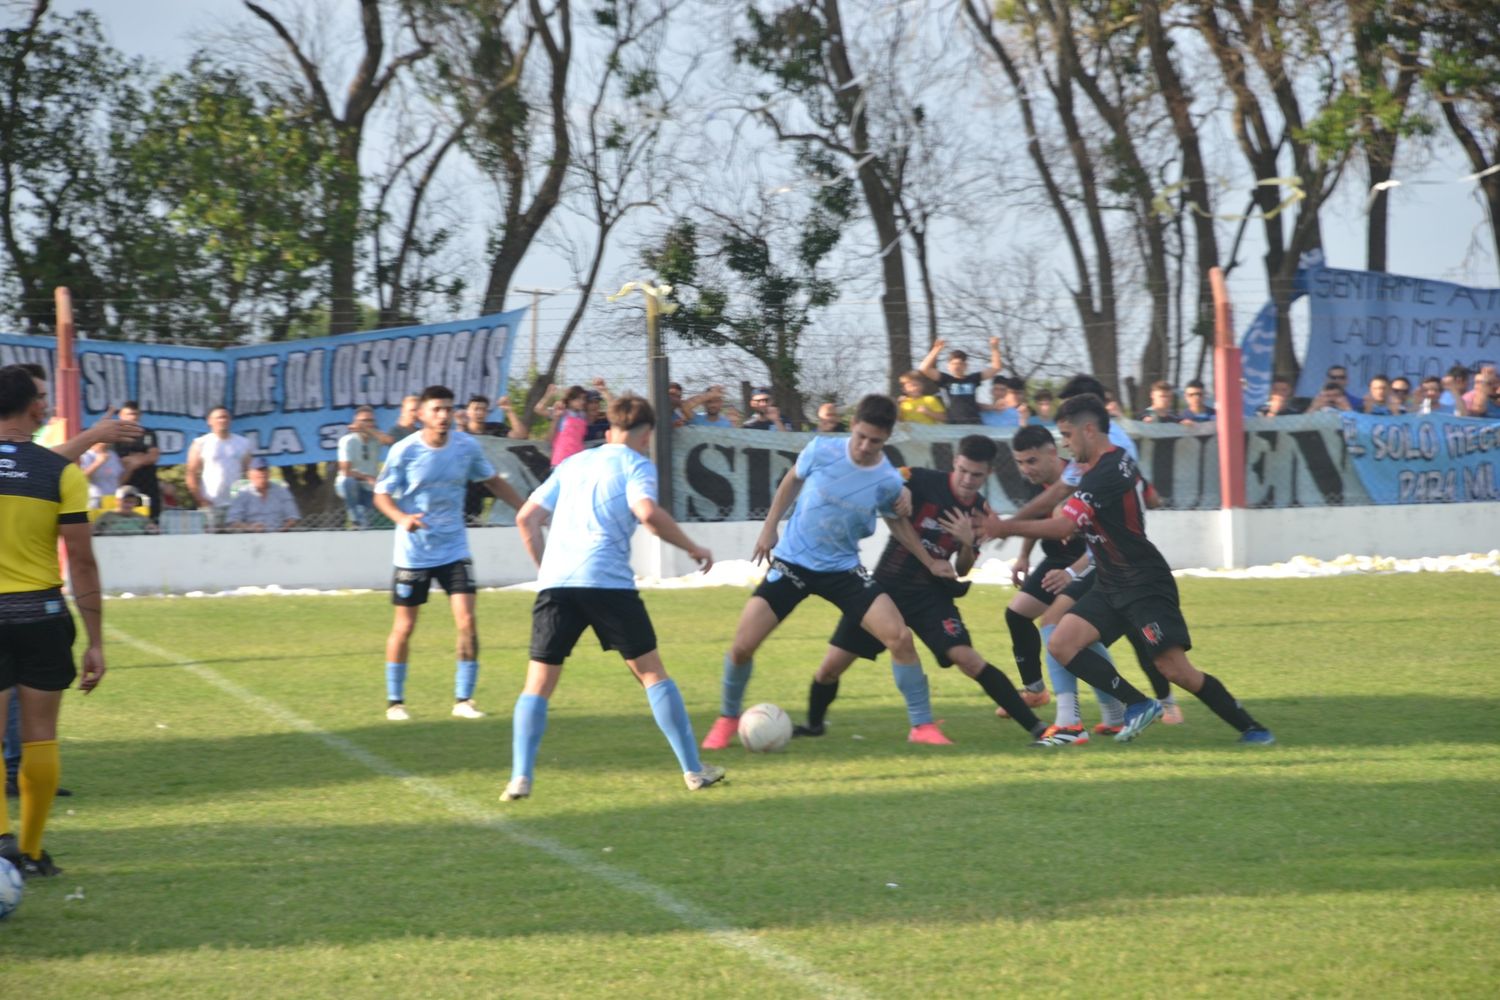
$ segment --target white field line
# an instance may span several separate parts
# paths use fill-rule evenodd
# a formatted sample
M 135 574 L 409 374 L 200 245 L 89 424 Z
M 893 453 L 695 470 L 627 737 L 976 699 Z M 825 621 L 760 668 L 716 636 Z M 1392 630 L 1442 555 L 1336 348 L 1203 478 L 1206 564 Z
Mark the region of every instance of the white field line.
M 137 638 L 113 626 L 105 626 L 109 636 L 162 661 L 174 663 L 206 683 L 256 709 L 275 722 L 312 737 L 338 753 L 444 806 L 450 813 L 476 825 L 492 829 L 516 843 L 542 853 L 617 890 L 640 897 L 721 946 L 740 953 L 803 986 L 813 995 L 854 1000 L 868 996 L 865 992 L 815 968 L 809 962 L 765 942 L 712 913 L 631 872 L 607 865 L 586 853 L 545 836 L 528 832 L 519 822 L 458 795 L 438 782 L 405 771 L 348 739 L 332 733 L 271 700 L 254 693 L 207 666 Z

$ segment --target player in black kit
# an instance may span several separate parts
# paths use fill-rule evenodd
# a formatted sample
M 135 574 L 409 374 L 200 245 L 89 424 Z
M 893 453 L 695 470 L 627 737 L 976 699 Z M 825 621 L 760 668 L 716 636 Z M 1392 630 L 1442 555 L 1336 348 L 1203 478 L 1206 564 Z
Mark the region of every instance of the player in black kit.
M 1149 656 L 1166 679 L 1194 694 L 1218 716 L 1241 733 L 1241 743 L 1266 744 L 1274 742 L 1273 734 L 1245 711 L 1216 677 L 1198 670 L 1186 657 L 1192 642 L 1181 611 L 1177 586 L 1166 561 L 1144 532 L 1144 483 L 1133 459 L 1108 441 L 1109 417 L 1103 401 L 1090 393 L 1067 400 L 1057 413 L 1057 426 L 1075 460 L 1087 469 L 1060 513 L 1044 521 L 1005 520 L 991 514 L 984 523 L 987 535 L 1062 539 L 1076 531 L 1083 535 L 1096 563 L 1097 583 L 1064 617 L 1049 640 L 1048 651 L 1074 675 L 1126 703 L 1125 725 L 1115 740 L 1128 743 L 1162 715 L 1162 705 L 1127 683 L 1104 657 L 1089 648 L 1096 641 L 1108 646 L 1123 635 Z
M 966 627 L 955 605 L 955 597 L 966 594 L 969 584 L 936 577 L 912 552 L 893 539 L 887 545 L 874 571 L 875 580 L 891 596 L 912 632 L 933 652 L 942 668 L 955 664 L 1029 733 L 1036 737 L 1045 729 L 1003 672 L 987 662 L 973 647 Z M 970 435 L 960 439 L 951 474 L 923 468 L 902 468 L 911 497 L 910 521 L 930 559 L 945 562 L 957 557 L 957 575 L 967 574 L 977 554 L 976 522 L 991 513 L 980 489 L 989 476 L 998 451 L 994 441 L 982 435 Z M 840 677 L 858 658 L 875 659 L 885 647 L 861 627 L 858 620 L 842 617 L 810 687 L 807 724 L 795 727 L 796 736 L 822 736 L 827 710 L 837 695 Z M 925 674 L 919 686 L 900 684 L 913 724 L 909 737 L 911 742 L 943 745 L 951 742 L 932 721 Z

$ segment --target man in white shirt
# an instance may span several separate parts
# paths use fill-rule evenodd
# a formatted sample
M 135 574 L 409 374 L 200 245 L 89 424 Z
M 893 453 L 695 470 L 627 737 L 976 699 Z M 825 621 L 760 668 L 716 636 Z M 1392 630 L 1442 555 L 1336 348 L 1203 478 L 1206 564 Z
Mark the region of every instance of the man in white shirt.
M 373 492 L 380 466 L 380 445 L 373 408 L 362 406 L 356 409 L 349 433 L 343 436 L 338 443 L 336 491 L 343 500 L 351 520 L 357 530 L 368 527 L 373 504 Z
M 245 473 L 252 457 L 252 445 L 246 437 L 230 432 L 231 416 L 227 407 L 219 406 L 211 409 L 205 419 L 210 431 L 194 440 L 189 449 L 186 471 L 187 485 L 199 508 L 208 512 L 215 526 L 221 526 L 235 484 Z
M 270 480 L 268 464 L 264 458 L 255 458 L 246 472 L 250 484 L 236 493 L 228 505 L 229 530 L 235 532 L 286 531 L 296 526 L 299 516 L 295 501 L 287 486 Z

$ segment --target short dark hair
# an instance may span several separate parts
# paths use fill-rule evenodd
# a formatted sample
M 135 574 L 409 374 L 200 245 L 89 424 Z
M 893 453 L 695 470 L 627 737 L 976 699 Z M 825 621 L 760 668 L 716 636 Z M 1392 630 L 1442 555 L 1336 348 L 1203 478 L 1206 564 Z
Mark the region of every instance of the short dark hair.
M 228 406 L 223 404 L 219 404 L 209 408 L 205 416 L 210 417 L 216 412 L 222 410 L 224 411 L 232 417 L 232 412 Z
M 1187 382 L 1184 387 L 1191 389 L 1204 390 L 1205 386 L 1202 380 L 1196 378 Z
M 968 356 L 964 350 L 955 348 L 949 352 L 948 359 L 952 360 L 956 359 L 961 360 L 967 360 Z
M 36 385 L 36 377 L 24 365 L 12 364 L 0 368 L 0 417 L 10 417 L 25 411 L 40 395 Z
M 482 403 L 487 407 L 491 406 L 489 398 L 481 394 L 473 394 L 467 400 L 466 405 L 471 405 L 477 403 Z
M 1106 394 L 1105 386 L 1097 379 L 1090 375 L 1084 374 L 1078 374 L 1067 381 L 1057 395 L 1064 400 L 1084 394 L 1091 394 L 1103 399 Z
M 1466 380 L 1470 376 L 1471 372 L 1469 368 L 1461 364 L 1455 364 L 1449 370 L 1447 374 L 1454 379 L 1462 378 Z
M 373 406 L 367 405 L 360 405 L 355 408 L 353 412 L 355 416 L 357 416 L 362 413 L 369 413 L 373 416 L 375 412 Z
M 1429 375 L 1421 378 L 1421 384 L 1434 384 L 1441 385 L 1441 377 L 1434 375 Z
M 565 404 L 571 403 L 574 399 L 586 397 L 588 391 L 582 385 L 573 385 L 566 390 L 563 396 L 563 400 Z
M 1383 374 L 1375 374 L 1370 380 L 1370 384 L 1373 384 L 1377 382 L 1385 382 L 1388 384 L 1392 381 L 1389 377 Z
M 127 400 L 120 404 L 119 408 L 120 410 L 129 409 L 140 410 L 141 407 L 138 401 L 131 399 L 133 400 Z
M 42 365 L 34 363 L 21 363 L 16 366 L 21 368 L 34 378 L 44 381 L 48 381 L 48 376 L 46 370 Z
M 993 465 L 998 453 L 998 448 L 994 440 L 987 436 L 979 434 L 965 435 L 958 443 L 958 454 L 971 461 Z
M 1046 389 L 1042 389 L 1033 394 L 1034 401 L 1039 403 L 1045 401 L 1049 402 L 1055 400 L 1051 391 Z
M 1014 452 L 1034 450 L 1034 449 L 1049 446 L 1055 447 L 1055 439 L 1047 428 L 1038 424 L 1031 424 L 1019 429 L 1013 437 L 1011 447 Z
M 894 428 L 898 412 L 896 403 L 888 396 L 877 394 L 870 394 L 863 397 L 856 406 L 851 423 L 867 423 L 889 432 Z
M 1347 366 L 1340 364 L 1333 364 L 1328 367 L 1325 373 L 1325 377 L 1332 377 L 1334 370 L 1339 370 L 1344 371 L 1347 376 Z
M 1064 402 L 1057 413 L 1058 422 L 1066 420 L 1073 424 L 1080 423 L 1080 418 L 1092 423 L 1102 432 L 1107 432 L 1109 425 L 1109 414 L 1103 399 L 1091 392 L 1071 398 Z
M 1164 380 L 1158 380 L 1149 387 L 1152 392 L 1161 391 L 1168 391 L 1175 392 L 1175 389 L 1171 382 Z
M 440 400 L 453 401 L 455 397 L 452 390 L 442 385 L 430 385 L 423 389 L 419 397 L 419 406 L 430 400 Z
M 655 412 L 647 400 L 632 394 L 618 396 L 608 407 L 608 419 L 612 428 L 624 431 L 629 431 L 644 425 L 652 427 L 656 426 Z

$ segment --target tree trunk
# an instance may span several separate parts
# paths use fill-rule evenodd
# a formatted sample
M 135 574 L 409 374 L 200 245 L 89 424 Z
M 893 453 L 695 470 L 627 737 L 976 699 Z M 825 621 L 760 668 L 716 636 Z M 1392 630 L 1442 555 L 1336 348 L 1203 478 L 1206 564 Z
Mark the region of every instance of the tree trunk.
M 1487 152 L 1459 114 L 1452 95 L 1444 94 L 1439 102 L 1450 130 L 1466 153 L 1475 172 L 1480 173 L 1488 169 L 1496 162 L 1500 162 L 1500 143 L 1493 153 Z M 1494 258 L 1500 270 L 1500 174 L 1493 173 L 1479 179 L 1480 188 L 1486 203 L 1493 242 Z

